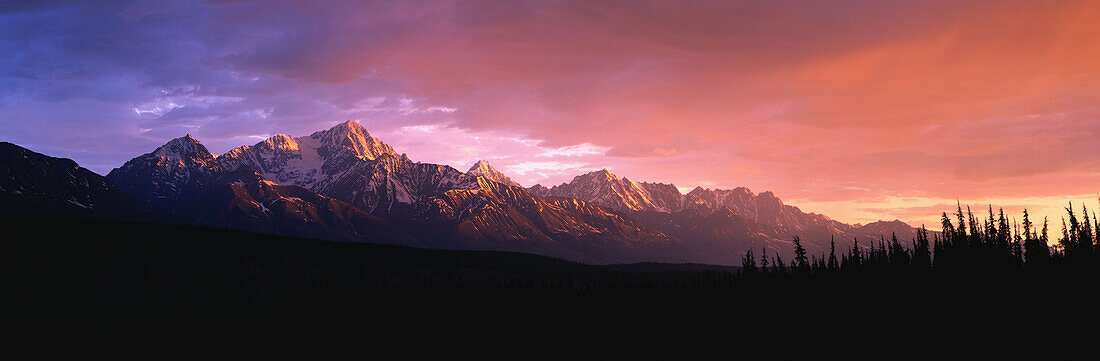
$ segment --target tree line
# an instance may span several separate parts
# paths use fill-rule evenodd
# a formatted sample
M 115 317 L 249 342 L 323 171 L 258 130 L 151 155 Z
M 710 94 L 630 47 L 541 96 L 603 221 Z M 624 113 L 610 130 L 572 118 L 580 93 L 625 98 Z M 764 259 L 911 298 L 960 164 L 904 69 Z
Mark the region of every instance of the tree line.
M 917 273 L 1003 272 L 1007 270 L 1029 272 L 1035 271 L 1068 270 L 1080 272 L 1100 263 L 1100 221 L 1095 212 L 1082 205 L 1079 212 L 1071 202 L 1065 209 L 1066 215 L 1062 217 L 1061 234 L 1055 244 L 1051 244 L 1049 220 L 1044 217 L 1041 225 L 1034 222 L 1025 208 L 1020 221 L 1010 219 L 1001 208 L 995 212 L 991 205 L 988 209 L 988 215 L 975 215 L 969 206 L 964 209 L 961 203 L 953 214 L 941 213 L 942 232 L 931 232 L 924 226 L 917 230 L 915 237 L 907 241 L 899 240 L 896 234 L 863 244 L 856 238 L 850 248 L 837 250 L 835 239 L 830 241 L 830 248 L 827 254 L 809 255 L 798 236 L 793 238 L 794 256 L 790 261 L 784 261 L 777 251 L 769 253 L 766 247 L 761 247 L 759 257 L 751 248 L 742 256 L 741 278 L 796 277 L 849 274 L 858 272 Z

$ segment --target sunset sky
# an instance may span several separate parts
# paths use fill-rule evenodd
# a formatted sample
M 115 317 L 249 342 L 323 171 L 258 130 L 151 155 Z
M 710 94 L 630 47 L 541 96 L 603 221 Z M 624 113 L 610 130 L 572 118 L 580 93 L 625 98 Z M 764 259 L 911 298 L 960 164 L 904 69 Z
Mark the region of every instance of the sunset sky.
M 755 192 L 772 191 L 787 203 L 849 223 L 896 219 L 938 226 L 939 212 L 955 208 L 956 199 L 984 210 L 988 202 L 1017 215 L 1024 206 L 1060 225 L 1060 208 L 1069 199 L 1096 209 L 1100 182 L 1100 2 L 1094 1 L 522 1 L 340 2 L 262 1 L 0 2 L 0 138 L 48 155 L 68 157 L 101 174 L 188 132 L 217 153 L 280 133 L 301 136 L 355 118 L 374 135 L 416 161 L 449 164 L 464 171 L 481 158 L 526 186 L 561 184 L 576 175 L 603 168 L 634 180 L 673 183 L 682 189 L 747 187 Z

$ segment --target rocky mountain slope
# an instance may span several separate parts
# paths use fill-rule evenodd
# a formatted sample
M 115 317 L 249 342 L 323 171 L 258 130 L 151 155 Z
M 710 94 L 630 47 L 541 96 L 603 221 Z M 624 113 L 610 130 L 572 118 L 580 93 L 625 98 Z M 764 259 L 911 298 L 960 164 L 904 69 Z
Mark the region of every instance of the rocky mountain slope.
M 652 197 L 645 184 L 635 182 L 626 178 L 620 178 L 605 169 L 577 176 L 570 182 L 550 188 L 548 192 L 540 189 L 533 189 L 532 191 L 541 193 L 546 196 L 572 198 L 594 203 L 617 210 L 630 212 L 649 211 L 671 212 L 680 209 L 681 203 L 679 199 L 673 199 L 670 203 L 668 197 Z
M 151 205 L 163 211 L 170 212 L 174 206 L 181 198 L 204 191 L 222 170 L 215 158 L 199 141 L 189 135 L 171 141 L 151 152 L 137 157 L 127 162 L 122 166 L 111 171 L 106 178 L 112 183 L 141 202 Z
M 292 236 L 345 241 L 361 241 L 377 243 L 418 244 L 415 240 L 385 221 L 346 203 L 296 186 L 281 186 L 266 180 L 256 169 L 261 169 L 270 175 L 291 174 L 306 168 L 288 161 L 295 159 L 302 160 L 301 153 L 290 153 L 285 151 L 299 149 L 293 139 L 283 136 L 276 136 L 251 148 L 253 152 L 239 152 L 240 147 L 229 153 L 243 155 L 263 155 L 251 158 L 252 162 L 245 162 L 233 157 L 215 157 L 197 140 L 188 135 L 171 141 L 152 152 L 138 157 L 111 171 L 107 179 L 134 197 L 164 212 L 175 214 L 182 221 L 214 226 Z M 376 156 L 389 148 L 383 145 L 359 144 L 330 139 L 330 148 L 320 149 L 339 161 L 350 163 L 350 158 Z
M 84 218 L 127 221 L 165 221 L 169 219 L 165 215 L 138 201 L 116 187 L 103 177 L 80 166 L 72 160 L 46 156 L 7 142 L 0 142 L 0 213 L 12 215 Z
M 480 176 L 492 181 L 506 185 L 516 187 L 522 187 L 522 186 L 491 166 L 488 161 L 480 160 L 472 166 L 466 173 L 467 175 L 474 176 Z
M 428 197 L 439 195 L 448 190 L 462 187 L 464 182 L 468 182 L 460 171 L 448 166 L 414 162 L 374 137 L 356 121 L 347 121 L 327 130 L 296 138 L 281 134 L 251 146 L 244 146 L 231 150 L 217 159 L 219 165 L 227 171 L 250 167 L 260 173 L 263 178 L 284 185 L 297 185 L 318 193 L 348 202 L 365 211 L 375 214 L 388 214 Z
M 442 248 L 481 249 L 505 249 L 542 254 L 594 263 L 624 263 L 648 260 L 671 262 L 685 262 L 691 258 L 680 241 L 641 224 L 612 210 L 574 199 L 538 197 L 520 187 L 509 186 L 478 176 L 476 182 L 477 188 L 449 190 L 440 196 L 416 204 L 413 211 L 405 217 L 406 229 L 435 246 Z
M 298 186 L 282 186 L 266 180 L 259 180 L 248 183 L 226 183 L 215 186 L 198 196 L 186 199 L 175 207 L 176 213 L 185 214 L 201 224 L 218 227 L 239 229 L 256 232 L 300 237 L 343 241 L 409 245 L 421 245 L 417 241 L 397 229 L 386 221 L 362 211 L 344 202 L 322 196 Z
M 792 237 L 801 237 L 811 254 L 819 254 L 828 250 L 830 240 L 836 240 L 838 246 L 849 247 L 856 238 L 866 245 L 894 232 L 900 237 L 911 237 L 915 234 L 913 228 L 899 221 L 859 227 L 842 223 L 819 214 L 802 212 L 799 208 L 785 204 L 771 192 L 756 194 L 742 187 L 729 190 L 696 188 L 684 195 L 672 184 L 636 182 L 625 177 L 621 178 L 605 169 L 578 176 L 568 183 L 548 188 L 539 185 L 529 188 L 530 192 L 547 196 L 576 198 L 620 211 L 644 224 L 682 240 L 696 249 L 692 252 L 702 261 L 731 264 L 748 249 L 768 248 L 786 255 L 790 253 Z

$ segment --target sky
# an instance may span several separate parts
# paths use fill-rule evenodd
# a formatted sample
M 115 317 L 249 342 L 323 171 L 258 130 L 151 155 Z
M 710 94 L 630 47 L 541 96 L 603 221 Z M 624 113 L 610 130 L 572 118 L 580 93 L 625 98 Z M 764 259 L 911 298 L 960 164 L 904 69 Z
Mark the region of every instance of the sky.
M 192 134 L 216 154 L 281 133 L 299 137 L 354 118 L 377 137 L 414 160 L 451 165 L 463 171 L 482 158 L 524 185 L 558 185 L 581 173 L 605 168 L 632 180 L 671 183 L 682 189 L 747 187 L 754 192 L 770 190 L 787 203 L 849 223 L 899 219 L 914 224 L 938 225 L 939 212 L 955 209 L 956 202 L 982 209 L 993 203 L 1016 217 L 1024 207 L 1057 223 L 1066 201 L 1100 207 L 1100 1 L 429 1 L 146 1 L 0 1 L 0 138 L 48 155 L 70 158 L 101 174 L 176 137 Z

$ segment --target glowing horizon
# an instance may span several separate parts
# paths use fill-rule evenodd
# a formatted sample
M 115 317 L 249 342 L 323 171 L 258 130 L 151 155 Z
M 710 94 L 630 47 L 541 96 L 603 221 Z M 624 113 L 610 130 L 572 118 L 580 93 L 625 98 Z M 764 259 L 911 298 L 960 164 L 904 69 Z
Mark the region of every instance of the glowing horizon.
M 0 138 L 46 154 L 70 158 L 101 174 L 182 134 L 191 133 L 217 154 L 280 133 L 302 136 L 351 118 L 360 121 L 372 134 L 414 160 L 451 165 L 463 171 L 481 158 L 525 186 L 560 184 L 579 174 L 604 168 L 632 180 L 676 184 L 680 189 L 746 187 L 755 192 L 771 191 L 789 204 L 851 224 L 897 219 L 938 229 L 940 212 L 954 210 L 957 201 L 983 215 L 988 203 L 1017 218 L 1028 207 L 1036 224 L 1048 216 L 1055 231 L 1067 202 L 1100 209 L 1100 22 L 1100 3 L 1088 1 L 730 2 L 445 1 L 428 3 L 335 1 L 312 5 L 295 2 L 164 1 L 109 4 L 29 3 L 0 8 Z

